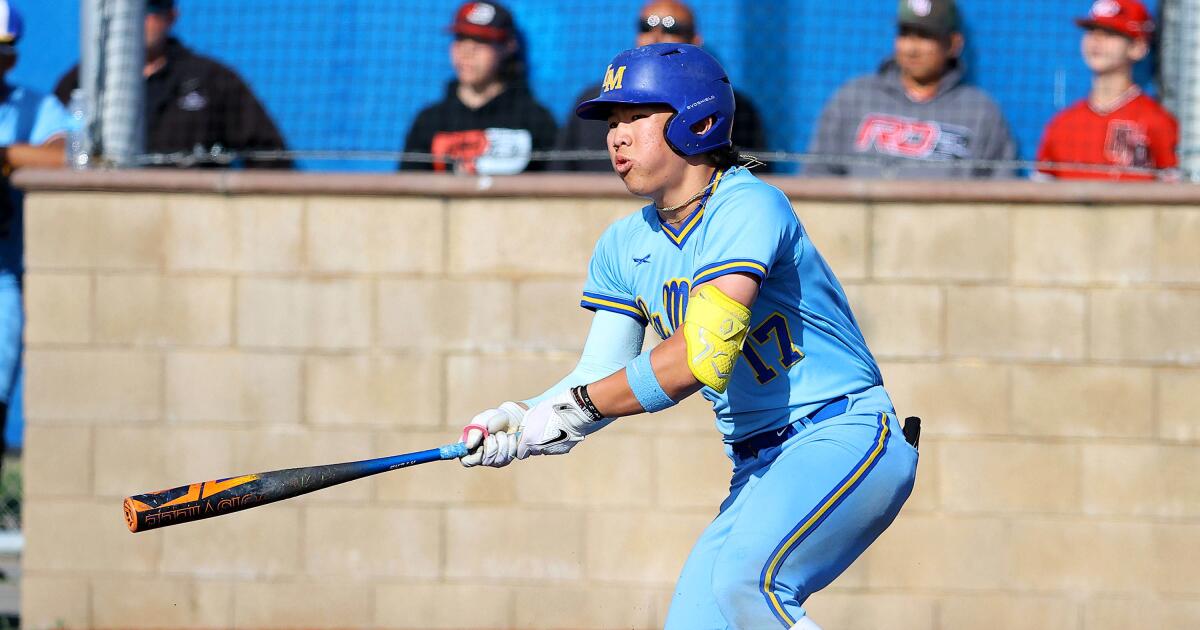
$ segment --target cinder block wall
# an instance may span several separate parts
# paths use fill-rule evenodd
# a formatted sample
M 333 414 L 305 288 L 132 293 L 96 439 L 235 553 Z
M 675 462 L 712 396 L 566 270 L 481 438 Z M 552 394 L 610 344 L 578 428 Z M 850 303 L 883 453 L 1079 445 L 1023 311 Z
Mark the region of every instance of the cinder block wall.
M 671 587 L 691 543 L 722 499 L 729 469 L 703 401 L 691 401 L 663 415 L 623 420 L 567 456 L 521 462 L 503 470 L 464 470 L 450 462 L 391 473 L 238 515 L 134 535 L 125 530 L 119 500 L 128 494 L 239 473 L 381 456 L 450 442 L 472 413 L 505 399 L 537 393 L 573 365 L 590 317 L 576 305 L 592 244 L 608 222 L 638 206 L 633 200 L 602 199 L 274 196 L 33 191 L 28 201 L 26 495 L 22 611 L 27 628 L 652 628 L 663 624 Z M 918 485 L 897 524 L 835 584 L 809 601 L 811 614 L 828 629 L 1098 630 L 1200 627 L 1200 212 L 1189 207 L 796 202 L 797 210 L 847 289 L 901 412 L 926 418 Z

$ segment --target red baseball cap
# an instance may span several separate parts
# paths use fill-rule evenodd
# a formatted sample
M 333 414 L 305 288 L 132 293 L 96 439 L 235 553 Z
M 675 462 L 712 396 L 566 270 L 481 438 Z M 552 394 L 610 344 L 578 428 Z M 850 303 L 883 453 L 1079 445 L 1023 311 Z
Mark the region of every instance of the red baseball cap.
M 1145 6 L 1137 0 L 1096 0 L 1092 5 L 1089 15 L 1075 20 L 1079 26 L 1087 28 L 1101 28 L 1121 34 L 1133 39 L 1148 39 L 1155 29 L 1153 19 Z
M 465 2 L 457 11 L 453 22 L 449 29 L 453 34 L 492 42 L 501 43 L 507 42 L 515 37 L 515 27 L 512 15 L 505 7 L 494 2 Z

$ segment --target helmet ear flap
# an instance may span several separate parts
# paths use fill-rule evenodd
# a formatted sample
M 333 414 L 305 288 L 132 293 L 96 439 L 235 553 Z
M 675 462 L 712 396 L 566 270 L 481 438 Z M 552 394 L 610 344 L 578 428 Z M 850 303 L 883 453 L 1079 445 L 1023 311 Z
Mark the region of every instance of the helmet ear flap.
M 681 157 L 687 157 L 687 153 L 680 148 L 672 138 L 674 129 L 679 113 L 675 111 L 668 119 L 664 126 L 663 133 L 665 141 L 672 151 Z
M 731 131 L 730 116 L 718 103 L 714 102 L 686 112 L 685 116 L 676 113 L 668 124 L 666 135 L 679 154 L 686 156 L 704 153 L 718 146 L 730 144 L 727 136 L 721 138 L 719 142 L 713 142 L 713 133 L 727 134 Z M 711 118 L 713 123 L 706 132 L 700 133 L 695 127 L 704 123 Z

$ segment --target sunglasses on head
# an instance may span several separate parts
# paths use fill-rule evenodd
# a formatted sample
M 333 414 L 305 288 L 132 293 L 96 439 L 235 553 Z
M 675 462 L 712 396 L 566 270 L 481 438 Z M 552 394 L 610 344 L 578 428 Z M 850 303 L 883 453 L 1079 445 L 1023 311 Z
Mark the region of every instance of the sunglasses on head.
M 646 33 L 650 32 L 656 28 L 661 28 L 666 34 L 676 35 L 686 37 L 691 37 L 693 33 L 693 29 L 691 25 L 681 21 L 670 15 L 661 16 L 657 15 L 650 15 L 644 18 L 639 18 L 637 22 L 637 28 L 640 33 Z

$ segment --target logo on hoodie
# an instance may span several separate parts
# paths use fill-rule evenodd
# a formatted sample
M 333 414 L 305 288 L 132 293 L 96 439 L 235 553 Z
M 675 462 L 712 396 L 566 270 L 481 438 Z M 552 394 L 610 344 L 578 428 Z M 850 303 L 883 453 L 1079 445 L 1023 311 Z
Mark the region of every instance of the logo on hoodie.
M 962 127 L 943 124 L 936 121 L 926 121 L 879 113 L 871 113 L 864 118 L 858 129 L 855 144 L 857 152 L 872 152 L 904 158 L 934 160 L 970 159 L 970 130 Z

